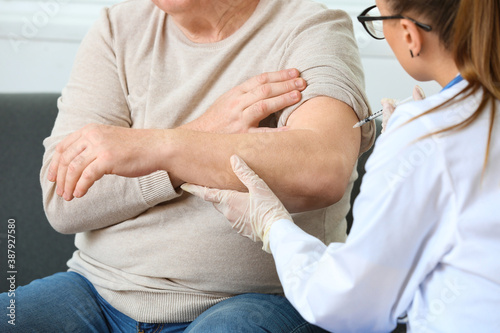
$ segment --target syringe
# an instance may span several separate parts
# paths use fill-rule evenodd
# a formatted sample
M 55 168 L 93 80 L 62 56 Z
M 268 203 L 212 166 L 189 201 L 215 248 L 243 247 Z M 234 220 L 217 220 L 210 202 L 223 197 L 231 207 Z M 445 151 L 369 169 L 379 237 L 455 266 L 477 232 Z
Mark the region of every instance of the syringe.
M 360 121 L 353 126 L 353 128 L 356 128 L 361 126 L 365 124 L 382 115 L 383 114 L 383 110 L 381 110 L 364 119 Z M 395 104 L 396 107 L 400 105 L 410 101 L 413 100 L 413 97 L 411 96 L 401 101 L 397 101 Z

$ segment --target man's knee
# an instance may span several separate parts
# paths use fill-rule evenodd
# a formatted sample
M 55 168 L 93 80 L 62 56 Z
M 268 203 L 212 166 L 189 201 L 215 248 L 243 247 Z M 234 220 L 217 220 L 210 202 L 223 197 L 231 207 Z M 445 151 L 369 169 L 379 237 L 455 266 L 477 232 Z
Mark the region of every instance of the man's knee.
M 308 324 L 285 298 L 280 296 L 263 294 L 243 294 L 231 298 L 215 305 L 206 311 L 191 324 L 185 332 L 188 333 L 211 332 L 283 332 L 293 332 L 297 333 L 306 332 L 325 332 L 309 324 Z
M 11 298 L 16 301 L 14 328 L 18 331 L 31 331 L 35 326 L 44 331 L 79 332 L 107 332 L 107 327 L 103 315 L 95 298 L 92 288 L 86 280 L 78 274 L 70 272 L 64 272 L 34 281 L 27 285 L 17 288 Z M 2 304 L 8 296 L 3 293 L 0 298 Z M 8 332 L 4 326 L 0 322 L 0 331 Z

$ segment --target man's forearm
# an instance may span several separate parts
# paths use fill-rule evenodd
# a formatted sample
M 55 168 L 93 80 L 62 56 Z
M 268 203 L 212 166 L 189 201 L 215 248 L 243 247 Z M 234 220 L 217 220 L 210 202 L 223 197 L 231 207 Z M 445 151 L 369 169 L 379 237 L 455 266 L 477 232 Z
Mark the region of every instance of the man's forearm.
M 289 131 L 269 133 L 237 134 L 216 134 L 177 129 L 165 131 L 162 161 L 164 169 L 168 171 L 172 178 L 177 179 L 174 184 L 178 186 L 184 182 L 223 189 L 246 190 L 232 171 L 229 161 L 231 155 L 236 154 L 243 158 L 248 164 L 271 188 L 290 211 L 295 212 L 321 208 L 339 201 L 343 196 L 359 153 L 361 137 L 359 128 L 353 129 L 351 125 L 359 121 L 352 108 L 344 103 L 328 97 L 321 96 L 312 99 L 301 105 L 287 120 Z
M 50 182 L 57 182 L 58 194 L 68 201 L 85 196 L 89 188 L 105 175 L 110 174 L 127 177 L 136 177 L 148 175 L 157 170 L 165 170 L 176 180 L 174 185 L 179 185 L 181 181 L 212 187 L 240 190 L 245 190 L 228 165 L 230 156 L 236 154 L 241 156 L 269 185 L 291 211 L 301 211 L 320 208 L 337 202 L 343 195 L 359 152 L 360 144 L 360 131 L 351 127 L 358 119 L 352 109 L 342 102 L 326 97 L 317 97 L 306 102 L 287 118 L 287 126 L 290 130 L 279 132 L 232 134 L 209 133 L 182 129 L 135 129 L 99 124 L 88 125 L 68 136 L 58 143 L 51 161 L 47 177 Z
M 232 171 L 229 161 L 231 155 L 236 154 L 242 157 L 249 165 L 270 187 L 283 202 L 288 209 L 295 212 L 320 208 L 332 204 L 340 199 L 346 188 L 349 176 L 343 176 L 349 162 L 342 156 L 330 150 L 326 142 L 322 143 L 321 136 L 311 130 L 291 130 L 286 132 L 224 135 L 175 129 L 166 131 L 166 147 L 165 168 L 174 180 L 174 186 L 180 186 L 184 181 L 209 187 L 239 190 L 246 190 Z

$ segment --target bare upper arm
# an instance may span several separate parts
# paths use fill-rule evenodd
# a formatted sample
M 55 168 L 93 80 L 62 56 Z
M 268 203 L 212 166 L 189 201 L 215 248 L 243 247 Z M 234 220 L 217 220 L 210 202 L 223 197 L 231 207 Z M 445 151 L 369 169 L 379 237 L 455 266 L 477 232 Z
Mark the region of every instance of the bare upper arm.
M 336 200 L 340 200 L 344 192 L 359 154 L 361 139 L 361 132 L 359 128 L 354 129 L 353 125 L 359 121 L 357 115 L 351 107 L 343 102 L 326 96 L 319 96 L 307 101 L 291 114 L 287 121 L 287 126 L 292 130 L 309 130 L 313 132 L 317 135 L 317 140 L 313 143 L 318 145 L 321 153 L 323 152 L 321 157 L 315 156 L 325 167 L 324 171 L 327 176 L 325 182 L 328 186 L 336 188 Z

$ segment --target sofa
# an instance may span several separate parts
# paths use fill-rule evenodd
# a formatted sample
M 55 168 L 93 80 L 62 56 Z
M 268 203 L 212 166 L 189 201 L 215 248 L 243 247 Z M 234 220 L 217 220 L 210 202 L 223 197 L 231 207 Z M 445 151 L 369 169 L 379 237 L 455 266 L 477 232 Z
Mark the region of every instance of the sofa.
M 33 280 L 66 270 L 66 263 L 75 249 L 74 236 L 58 234 L 49 224 L 43 209 L 39 175 L 44 149 L 42 143 L 44 138 L 50 135 L 57 112 L 57 99 L 60 94 L 48 94 L 25 93 L 27 94 L 0 94 L 0 132 L 1 154 L 0 172 L 1 178 L 0 215 L 2 220 L 0 234 L 2 261 L 6 261 L 8 230 L 14 228 L 15 244 L 15 265 L 10 271 L 15 271 L 15 286 L 26 285 Z M 360 156 L 357 168 L 359 177 L 354 186 L 351 199 L 352 202 L 359 192 L 359 188 L 364 171 L 364 165 L 372 150 Z M 7 279 L 7 270 L 2 269 L 0 279 L 0 292 L 8 291 L 10 283 Z M 349 229 L 352 222 L 352 215 L 349 211 L 348 220 Z M 377 119 L 377 133 L 380 133 L 381 125 Z
M 30 281 L 67 269 L 65 264 L 75 249 L 74 242 L 74 236 L 58 234 L 48 222 L 43 209 L 42 198 L 39 176 L 44 149 L 42 143 L 43 139 L 50 135 L 57 112 L 57 102 L 58 94 L 0 94 L 0 133 L 1 155 L 0 172 L 1 178 L 0 215 L 2 220 L 0 233 L 2 246 L 2 254 L 6 252 L 7 230 L 9 226 L 15 230 L 15 281 L 17 286 L 28 284 Z M 6 271 L 2 269 L 0 280 L 0 291 L 7 291 Z M 2 255 L 2 262 L 6 256 Z

